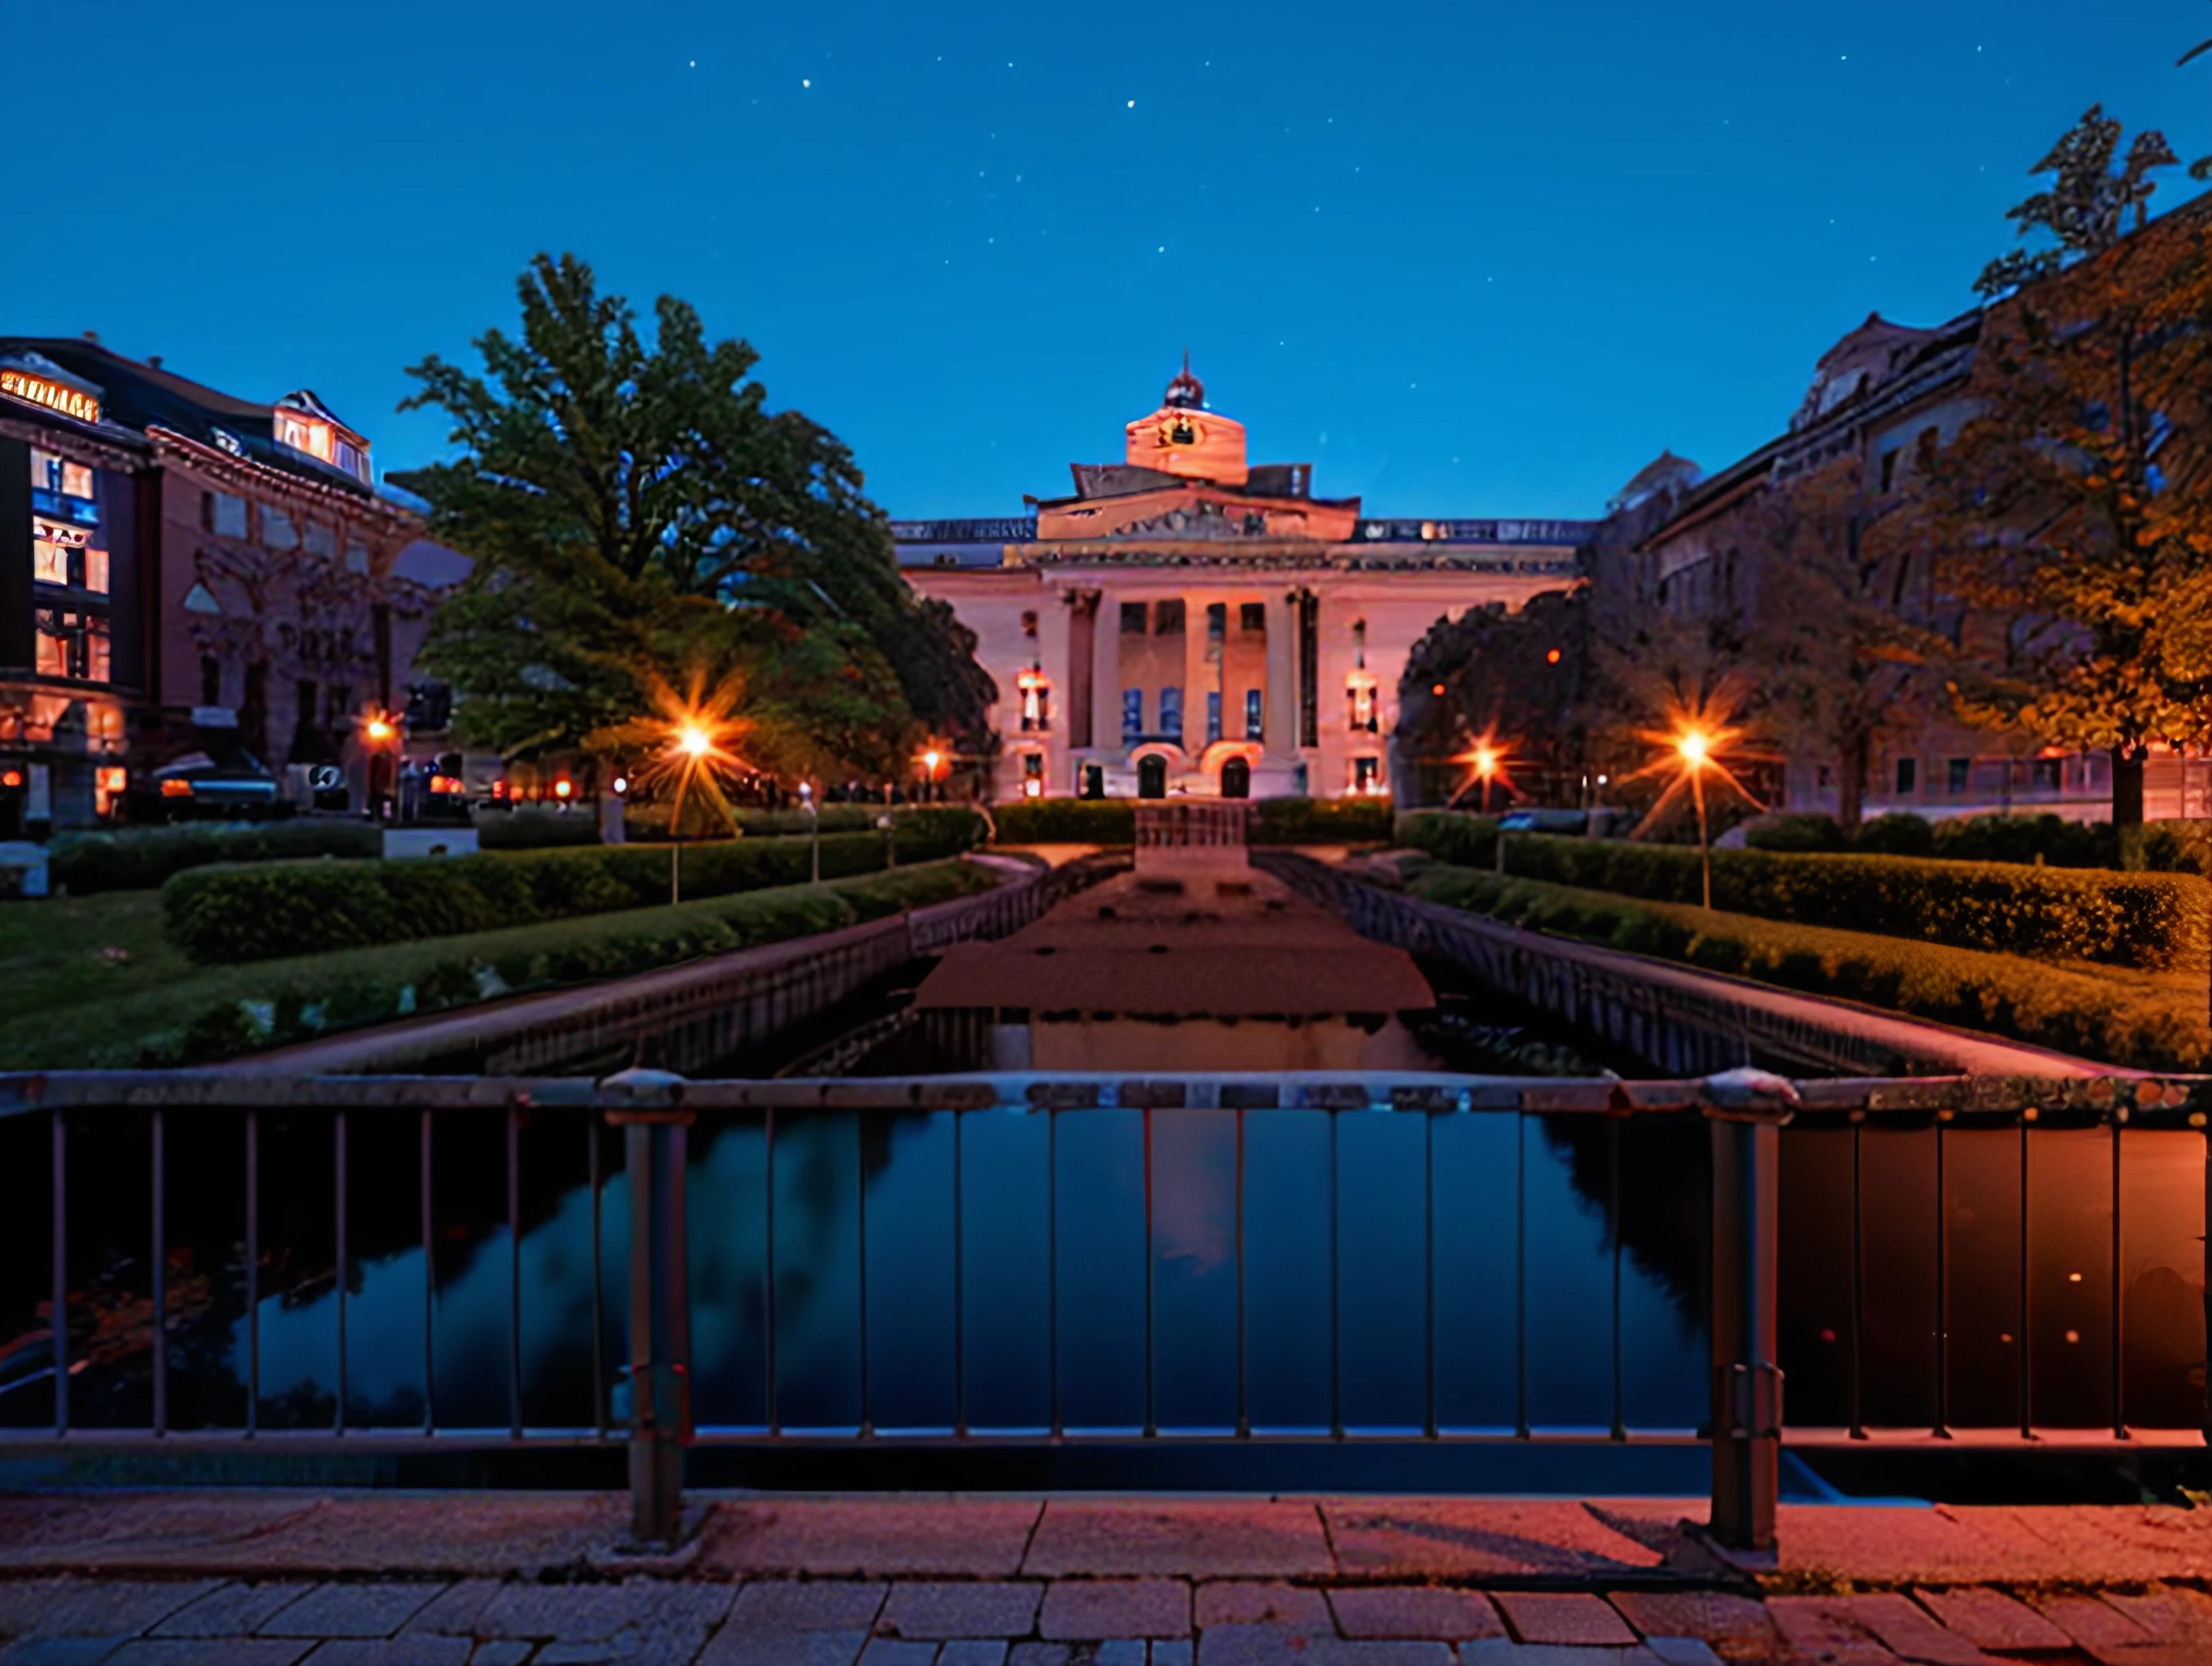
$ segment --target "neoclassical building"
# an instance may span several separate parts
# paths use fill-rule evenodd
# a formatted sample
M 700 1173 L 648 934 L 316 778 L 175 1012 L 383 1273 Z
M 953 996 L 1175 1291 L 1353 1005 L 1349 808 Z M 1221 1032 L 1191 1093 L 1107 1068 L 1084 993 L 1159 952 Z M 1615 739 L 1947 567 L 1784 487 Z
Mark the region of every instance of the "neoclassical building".
M 1494 601 L 1517 609 L 1531 596 L 1571 582 L 1574 551 L 1594 527 L 1585 521 L 1377 519 L 1362 515 L 1360 500 L 1314 497 L 1308 463 L 1250 464 L 1244 425 L 1210 408 L 1186 362 L 1156 410 L 1127 424 L 1121 461 L 1072 465 L 1073 494 L 1028 501 L 1030 515 L 999 520 L 894 522 L 901 566 L 919 593 L 945 600 L 979 639 L 978 656 L 1000 689 L 993 725 L 1004 739 L 995 785 L 998 796 L 1323 796 L 1389 793 L 1388 743 L 1397 721 L 1397 686 L 1412 647 L 1439 617 Z

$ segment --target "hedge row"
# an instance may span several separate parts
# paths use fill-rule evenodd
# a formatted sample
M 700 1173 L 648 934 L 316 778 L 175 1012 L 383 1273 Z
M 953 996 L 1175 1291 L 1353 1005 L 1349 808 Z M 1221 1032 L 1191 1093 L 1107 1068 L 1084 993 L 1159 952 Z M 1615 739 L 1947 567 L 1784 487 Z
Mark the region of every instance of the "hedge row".
M 359 859 L 376 857 L 381 849 L 380 829 L 363 820 L 304 818 L 256 824 L 196 823 L 59 835 L 49 848 L 50 882 L 72 895 L 159 888 L 174 873 L 211 865 L 330 857 Z
M 1252 843 L 1267 845 L 1373 843 L 1391 836 L 1392 807 L 1389 799 L 1316 800 L 1286 797 L 1253 800 L 1247 836 Z M 1079 843 L 1109 846 L 1133 844 L 1136 811 L 1141 800 L 1122 798 L 1088 800 L 1063 798 L 1032 800 L 996 807 L 993 812 L 1000 843 Z M 1213 802 L 1183 799 L 1167 803 Z
M 1498 826 L 1498 818 L 1440 810 L 1423 810 L 1396 816 L 1392 836 L 1397 846 L 1425 852 L 1442 861 L 1464 866 L 1493 867 Z
M 1715 909 L 1800 924 L 1862 930 L 1961 948 L 2050 960 L 2087 961 L 2156 970 L 2203 971 L 2212 922 L 2212 888 L 2192 876 L 2069 870 L 1870 855 L 1716 850 L 1711 855 Z M 1505 868 L 1511 875 L 1662 902 L 1696 904 L 1701 896 L 1699 854 L 1692 848 L 1517 834 L 1506 841 Z M 1422 844 L 1416 836 L 1410 843 L 1451 860 L 1442 842 Z
M 1621 897 L 1463 868 L 1437 866 L 1411 879 L 1409 891 L 1439 903 L 1632 952 L 2014 1039 L 2083 1058 L 2151 1070 L 2202 1070 L 2211 1055 L 2202 994 L 2148 989 L 2112 978 L 2065 971 L 2020 958 Z
M 671 846 L 623 846 L 485 854 L 438 860 L 283 864 L 206 868 L 179 874 L 163 889 L 164 933 L 173 945 L 199 964 L 230 964 L 452 935 L 652 906 L 668 897 Z M 684 891 L 699 899 L 807 881 L 812 841 L 795 837 L 723 841 L 683 848 Z M 921 811 L 897 817 L 896 843 L 902 860 L 922 861 L 972 848 L 983 831 L 981 818 L 965 811 Z M 882 869 L 885 840 L 872 832 L 824 836 L 819 842 L 821 874 L 830 879 Z
M 2212 829 L 2200 820 L 2164 820 L 2122 831 L 2109 822 L 2076 822 L 2048 812 L 2031 815 L 1975 815 L 1930 822 L 1917 815 L 1894 812 L 1863 822 L 1854 835 L 1847 835 L 1832 817 L 1822 814 L 1790 814 L 1763 819 L 1747 830 L 1747 842 L 1751 848 L 1772 851 L 1878 854 L 1937 857 L 1945 860 L 2137 872 L 2178 872 L 2212 878 Z
M 414 944 L 361 951 L 324 963 L 268 968 L 270 982 L 259 997 L 216 999 L 187 1021 L 138 1041 L 112 1062 L 152 1067 L 204 1063 L 419 1013 L 450 1009 L 512 994 L 635 975 L 708 956 L 812 935 L 990 889 L 997 876 L 974 863 L 944 861 L 824 885 L 777 888 L 629 915 L 519 928 L 445 944 Z

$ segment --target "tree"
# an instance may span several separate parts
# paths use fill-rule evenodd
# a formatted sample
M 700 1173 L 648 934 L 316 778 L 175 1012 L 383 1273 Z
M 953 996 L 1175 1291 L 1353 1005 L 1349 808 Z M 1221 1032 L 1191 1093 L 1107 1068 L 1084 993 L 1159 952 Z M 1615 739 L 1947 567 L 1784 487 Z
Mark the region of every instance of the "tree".
M 1968 392 L 1978 412 L 1934 463 L 1916 520 L 1940 562 L 1942 590 L 1966 607 L 1950 686 L 1962 715 L 2057 746 L 2111 749 L 2117 825 L 2142 820 L 2142 763 L 2150 743 L 2201 744 L 2212 737 L 2206 702 L 2212 694 L 2212 508 L 2205 501 L 2208 393 L 2212 393 L 2212 282 L 2202 213 L 2195 206 L 2044 275 L 1989 312 Z
M 1578 804 L 1586 760 L 1585 698 L 1587 608 L 1579 590 L 1537 594 L 1516 614 L 1497 604 L 1471 608 L 1455 619 L 1440 618 L 1413 648 L 1401 682 L 1396 742 L 1401 759 L 1427 765 L 1423 796 L 1449 797 L 1464 784 L 1465 768 L 1445 761 L 1465 755 L 1478 736 L 1487 735 L 1504 756 L 1517 790 L 1552 804 Z M 1401 761 L 1398 779 L 1411 780 Z
M 2137 135 L 2118 171 L 2112 167 L 2123 129 L 2120 121 L 2103 116 L 2100 105 L 2094 105 L 2029 173 L 2055 174 L 2053 185 L 2006 211 L 2023 239 L 2041 232 L 2056 244 L 2036 252 L 2015 250 L 1986 264 L 1974 288 L 1986 298 L 1996 298 L 2115 246 L 2128 228 L 2123 222 L 2132 214 L 2135 229 L 2141 229 L 2148 219 L 2148 203 L 2157 185 L 2147 176 L 2153 168 L 2176 165 L 2178 161 L 2160 132 L 2148 129 Z
M 431 503 L 430 532 L 477 561 L 465 591 L 442 609 L 424 654 L 426 666 L 455 684 L 458 732 L 512 757 L 584 745 L 646 710 L 653 687 L 739 681 L 749 691 L 752 761 L 787 773 L 840 768 L 896 774 L 920 730 L 980 737 L 994 690 L 946 611 L 920 606 L 896 569 L 890 531 L 849 452 L 832 434 L 793 410 L 771 413 L 752 371 L 759 356 L 743 340 L 708 341 L 696 311 L 671 296 L 659 299 L 650 348 L 622 297 L 598 294 L 592 270 L 573 256 L 538 256 L 519 280 L 521 338 L 492 329 L 476 340 L 487 378 L 430 356 L 408 371 L 421 386 L 402 408 L 438 407 L 450 415 L 459 458 L 396 479 Z
M 1838 822 L 1848 830 L 1858 826 L 1877 743 L 1917 708 L 1927 686 L 1927 667 L 1950 646 L 1928 625 L 1932 566 L 1908 539 L 1890 536 L 1863 489 L 1860 464 L 1856 458 L 1766 487 L 1749 506 L 1741 526 L 1752 561 L 1753 589 L 1746 660 L 1761 690 L 1765 725 L 1792 754 L 1829 759 L 1838 786 Z

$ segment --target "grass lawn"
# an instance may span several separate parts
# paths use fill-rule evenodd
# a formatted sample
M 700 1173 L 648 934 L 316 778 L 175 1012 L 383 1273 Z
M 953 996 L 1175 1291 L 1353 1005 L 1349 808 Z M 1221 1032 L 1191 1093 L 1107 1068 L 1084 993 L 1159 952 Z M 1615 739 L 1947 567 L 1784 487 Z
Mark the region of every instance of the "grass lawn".
M 596 981 L 561 968 L 595 961 L 599 976 L 620 976 L 743 946 L 783 940 L 988 888 L 989 871 L 956 860 L 811 886 L 790 886 L 491 932 L 232 966 L 197 967 L 163 941 L 159 891 L 126 891 L 0 905 L 0 1070 L 132 1067 L 210 1013 L 238 1012 L 240 1001 L 296 1006 L 350 996 L 355 1016 L 335 1018 L 331 1030 L 390 1019 L 398 992 L 442 978 L 450 992 L 456 967 L 536 967 L 535 975 L 507 980 L 516 988 Z M 450 994 L 438 1004 L 461 1005 L 475 996 Z

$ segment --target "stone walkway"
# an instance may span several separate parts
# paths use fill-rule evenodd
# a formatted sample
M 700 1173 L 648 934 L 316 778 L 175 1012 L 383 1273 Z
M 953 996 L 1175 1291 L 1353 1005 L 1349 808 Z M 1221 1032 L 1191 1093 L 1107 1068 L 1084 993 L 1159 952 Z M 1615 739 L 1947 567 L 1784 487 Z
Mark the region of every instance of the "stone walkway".
M 1779 1563 L 1754 1580 L 1715 1563 L 1682 1524 L 1698 1503 L 1483 1499 L 712 1496 L 699 1501 L 693 1539 L 676 1557 L 639 1559 L 618 1551 L 625 1501 L 604 1495 L 228 1493 L 18 1495 L 0 1501 L 0 1666 L 555 1666 L 608 1661 L 654 1666 L 1711 1666 L 1721 1661 L 1793 1666 L 2212 1665 L 2212 1512 L 2165 1509 L 1784 1507 Z

